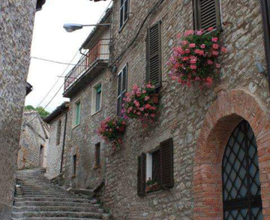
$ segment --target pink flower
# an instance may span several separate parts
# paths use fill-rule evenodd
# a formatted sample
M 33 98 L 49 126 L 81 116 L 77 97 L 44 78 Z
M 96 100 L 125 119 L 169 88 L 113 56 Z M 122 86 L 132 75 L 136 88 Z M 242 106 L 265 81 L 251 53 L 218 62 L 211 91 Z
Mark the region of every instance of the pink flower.
M 190 59 L 187 57 L 183 57 L 183 61 L 188 61 Z
M 196 46 L 196 44 L 194 43 L 192 43 L 190 44 L 189 45 L 190 48 L 195 48 Z
M 144 111 L 144 107 L 143 107 L 139 109 L 141 110 L 139 111 Z
M 219 52 L 218 51 L 214 51 L 211 53 L 215 56 L 218 56 L 219 54 Z
M 155 116 L 155 114 L 151 114 L 151 117 L 154 118 Z
M 136 107 L 139 107 L 140 105 L 140 103 L 136 100 L 135 99 L 134 103 Z
M 197 59 L 196 58 L 191 60 L 190 61 L 191 64 L 196 64 L 197 63 Z
M 212 40 L 212 42 L 218 42 L 218 37 L 213 37 Z
M 190 65 L 190 68 L 194 70 L 198 69 L 197 68 L 197 66 L 195 65 Z
M 186 49 L 185 52 L 187 54 L 191 53 L 190 52 L 190 49 Z
M 143 94 L 146 94 L 146 90 L 143 90 Z
M 221 50 L 223 53 L 227 53 L 229 51 L 224 47 L 222 47 Z
M 182 40 L 182 45 L 187 45 L 188 43 L 185 39 L 183 42 Z
M 213 61 L 211 60 L 207 60 L 207 63 L 210 65 L 214 64 L 213 63 Z
M 203 34 L 203 32 L 204 31 L 200 30 L 198 31 L 197 32 L 198 37 L 199 36 Z
M 215 28 L 211 27 L 206 30 L 208 31 L 213 31 L 214 29 Z
M 136 85 L 133 85 L 133 90 L 138 90 L 140 88 Z
M 217 63 L 216 66 L 216 68 L 221 68 L 221 65 Z
M 203 43 L 200 47 L 203 49 L 207 48 L 206 47 L 205 43 L 204 45 Z
M 194 32 L 193 30 L 189 30 L 185 32 L 184 36 L 186 37 L 195 33 Z
M 141 112 L 137 112 L 137 115 L 141 115 Z
M 147 96 L 145 97 L 145 101 L 147 101 L 151 98 L 148 96 Z
M 145 113 L 145 116 L 148 117 L 150 115 L 147 113 Z
M 151 109 L 151 105 L 150 104 L 146 104 L 145 107 L 147 109 Z
M 206 86 L 210 87 L 212 85 L 213 81 L 214 80 L 210 77 L 207 77 L 206 80 L 206 84 L 205 82 Z
M 176 36 L 178 39 L 181 38 L 181 34 L 177 34 Z
M 151 89 L 155 87 L 154 86 L 153 87 L 150 83 L 146 85 L 146 87 Z
M 219 47 L 219 45 L 217 44 L 213 44 L 213 48 L 216 49 L 220 48 Z

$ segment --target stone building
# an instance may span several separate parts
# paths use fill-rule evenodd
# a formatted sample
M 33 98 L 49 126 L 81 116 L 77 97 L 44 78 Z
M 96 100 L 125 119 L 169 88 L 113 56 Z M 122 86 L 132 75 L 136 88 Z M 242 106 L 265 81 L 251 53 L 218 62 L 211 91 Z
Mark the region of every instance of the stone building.
M 1 25 L 0 32 L 1 39 L 0 42 L 0 76 L 1 80 L 0 91 L 1 96 L 0 103 L 0 167 L 2 168 L 0 171 L 0 199 L 0 219 L 4 220 L 9 219 L 13 196 L 15 180 L 14 175 L 17 168 L 17 157 L 19 146 L 19 141 L 21 122 L 26 91 L 26 81 L 30 59 L 30 50 L 34 20 L 36 9 L 40 10 L 45 1 L 46 0 L 32 0 L 28 1 L 20 0 L 13 1 L 5 0 L 0 1 L 0 9 L 1 13 L 0 20 Z
M 97 26 L 82 45 L 80 50 L 83 55 L 78 64 L 70 71 L 65 80 L 64 97 L 70 98 L 69 111 L 68 110 L 67 128 L 63 172 L 66 187 L 81 188 L 95 188 L 103 182 L 105 170 L 105 162 L 104 143 L 98 135 L 97 130 L 101 120 L 105 119 L 108 113 L 107 107 L 109 104 L 108 100 L 110 89 L 110 71 L 108 70 L 110 38 L 110 25 Z M 106 24 L 111 23 L 111 8 L 108 8 L 99 23 Z
M 180 0 L 114 0 L 114 5 L 110 13 L 112 18 L 109 69 L 99 73 L 99 79 L 96 74 L 91 74 L 93 82 L 89 79 L 92 68 L 84 72 L 77 72 L 83 59 L 66 78 L 66 85 L 64 96 L 71 98 L 68 125 L 65 167 L 65 181 L 68 186 L 83 188 L 90 187 L 94 189 L 103 177 L 105 183 L 100 193 L 100 200 L 116 219 L 152 219 L 159 220 L 194 219 L 198 220 L 237 219 L 270 219 L 270 118 L 269 77 L 269 39 L 269 1 L 263 0 L 236 1 L 224 0 L 196 0 L 192 1 Z M 220 35 L 229 52 L 220 58 L 221 74 L 211 87 L 202 90 L 195 86 L 185 87 L 174 81 L 168 76 L 169 70 L 168 62 L 177 43 L 176 35 L 192 29 L 206 29 L 211 26 L 222 31 Z M 162 107 L 157 121 L 144 128 L 137 120 L 129 120 L 123 140 L 122 148 L 114 152 L 109 144 L 103 144 L 94 132 L 103 117 L 120 115 L 119 92 L 123 87 L 130 91 L 134 84 L 142 85 L 150 81 L 155 84 L 159 95 L 159 103 Z M 94 146 L 100 142 L 105 151 L 102 166 L 103 170 L 97 181 L 93 170 Z M 102 78 L 102 111 L 97 115 L 91 115 L 95 83 Z M 146 193 L 146 182 L 149 177 L 155 180 L 158 185 L 158 191 Z M 124 71 L 125 75 L 125 87 L 118 82 Z M 92 41 L 94 34 L 88 38 L 87 43 Z
M 59 176 L 62 171 L 63 165 L 63 159 L 65 154 L 64 150 L 65 150 L 67 122 L 68 117 L 68 112 L 69 104 L 68 102 L 64 102 L 61 106 L 57 107 L 49 116 L 44 119 L 45 122 L 49 124 L 49 137 L 50 137 L 47 147 L 48 145 L 47 156 L 47 162 L 46 177 L 50 179 L 52 179 L 58 176 Z
M 20 139 L 20 147 L 18 155 L 18 170 L 24 169 L 39 168 L 37 167 L 43 168 L 47 168 L 47 153 L 48 151 L 47 146 L 49 139 L 48 125 L 43 122 L 37 111 L 25 111 L 23 117 L 21 134 Z

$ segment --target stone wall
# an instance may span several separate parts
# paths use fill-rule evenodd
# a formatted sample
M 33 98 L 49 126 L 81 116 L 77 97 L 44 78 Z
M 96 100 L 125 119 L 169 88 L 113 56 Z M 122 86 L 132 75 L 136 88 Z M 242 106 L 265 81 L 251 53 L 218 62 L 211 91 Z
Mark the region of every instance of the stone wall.
M 107 70 L 99 70 L 101 71 L 98 77 L 82 90 L 71 98 L 69 107 L 67 129 L 65 150 L 64 159 L 64 168 L 63 168 L 65 183 L 66 187 L 81 188 L 95 188 L 103 181 L 105 169 L 105 155 L 104 151 L 105 145 L 97 133 L 98 128 L 101 120 L 105 119 L 108 113 L 107 105 L 108 105 L 110 74 Z M 101 81 L 102 83 L 102 103 L 101 110 L 94 114 L 91 113 L 93 101 L 92 93 L 94 89 L 94 85 Z M 75 111 L 74 113 L 75 103 L 80 99 L 81 107 L 81 115 L 80 124 L 75 127 L 73 123 Z M 95 145 L 101 142 L 101 167 L 95 167 Z M 73 155 L 77 154 L 77 175 L 73 176 Z
M 47 165 L 46 176 L 50 179 L 57 177 L 60 173 L 61 167 L 62 156 L 64 141 L 65 127 L 65 123 L 67 115 L 68 114 L 64 112 L 57 117 L 53 120 L 50 123 L 49 135 L 50 137 L 48 145 Z M 61 126 L 60 141 L 61 142 L 57 143 L 57 134 L 59 123 L 59 121 L 61 121 Z
M 141 85 L 145 83 L 146 55 L 146 34 L 149 27 L 161 20 L 162 38 L 162 66 L 163 84 L 160 92 L 162 109 L 161 113 L 157 122 L 147 128 L 143 128 L 139 122 L 130 120 L 124 139 L 124 147 L 119 151 L 114 153 L 108 149 L 106 169 L 105 190 L 101 199 L 106 208 L 111 211 L 115 219 L 123 220 L 148 219 L 162 220 L 167 219 L 173 220 L 180 219 L 194 219 L 193 214 L 194 202 L 196 198 L 193 193 L 193 178 L 194 160 L 198 136 L 202 132 L 201 127 L 209 109 L 218 97 L 217 93 L 222 87 L 226 93 L 234 89 L 241 89 L 253 95 L 262 105 L 265 112 L 269 112 L 270 108 L 269 87 L 266 76 L 259 73 L 255 65 L 256 60 L 266 66 L 261 12 L 259 0 L 245 0 L 240 2 L 226 0 L 222 1 L 222 18 L 225 23 L 221 37 L 230 52 L 220 60 L 222 67 L 220 79 L 211 87 L 201 91 L 196 86 L 189 88 L 181 86 L 169 79 L 167 62 L 172 54 L 172 49 L 176 44 L 175 38 L 177 34 L 193 28 L 192 7 L 192 1 L 182 0 L 170 0 L 163 3 L 148 19 L 135 43 L 118 62 L 118 72 L 128 62 L 128 89 L 130 90 L 134 83 Z M 148 152 L 156 148 L 160 142 L 172 137 L 174 144 L 174 175 L 175 185 L 172 190 L 153 193 L 142 198 L 137 195 L 137 157 L 143 152 Z M 112 35 L 113 40 L 113 60 L 125 49 L 137 32 L 138 28 L 149 11 L 157 1 L 142 0 L 130 1 L 131 7 L 130 17 L 122 31 L 119 31 L 119 8 L 120 0 L 114 0 Z M 111 83 L 108 110 L 110 115 L 116 115 L 117 78 L 115 73 Z M 244 111 L 248 104 L 240 107 Z M 223 111 L 222 107 L 218 110 Z
M 48 133 L 47 127 L 40 117 L 37 111 L 30 111 L 28 112 L 24 112 L 23 118 L 21 135 L 20 140 L 20 149 L 18 155 L 18 169 L 25 169 L 36 168 L 41 167 L 46 168 L 47 162 L 47 143 L 49 138 Z M 42 152 L 41 151 L 41 145 L 43 148 L 43 156 L 41 156 Z
M 36 8 L 36 0 L 31 0 L 27 1 L 21 0 L 12 1 L 8 0 L 2 0 L 0 4 L 0 9 L 1 13 L 0 20 L 1 25 L 0 30 L 0 34 L 1 38 L 0 43 L 0 79 L 1 77 L 0 89 L 0 167 L 5 169 L 0 169 L 0 199 L 0 219 L 4 220 L 9 219 L 10 208 L 12 204 L 15 179 L 14 175 L 17 167 L 16 163 L 17 159 L 17 154 L 19 147 L 19 138 L 21 126 L 21 120 L 26 90 L 26 80 L 28 71 L 33 25 Z

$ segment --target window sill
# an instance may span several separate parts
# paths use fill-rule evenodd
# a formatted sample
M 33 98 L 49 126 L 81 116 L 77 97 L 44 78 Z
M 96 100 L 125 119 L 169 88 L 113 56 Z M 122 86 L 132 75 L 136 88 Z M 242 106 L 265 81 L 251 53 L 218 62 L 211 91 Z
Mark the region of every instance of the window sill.
M 100 168 L 101 168 L 100 164 L 99 166 L 94 166 L 95 171 L 96 170 Z
M 100 112 L 101 112 L 101 107 L 100 110 L 99 110 L 95 112 L 91 113 L 91 116 L 95 116 L 96 115 Z
M 75 129 L 78 127 L 79 127 L 80 123 L 77 125 L 73 125 L 72 129 L 74 130 Z
M 120 26 L 118 33 L 120 34 L 126 25 L 129 19 L 129 16 L 122 26 L 121 28 Z

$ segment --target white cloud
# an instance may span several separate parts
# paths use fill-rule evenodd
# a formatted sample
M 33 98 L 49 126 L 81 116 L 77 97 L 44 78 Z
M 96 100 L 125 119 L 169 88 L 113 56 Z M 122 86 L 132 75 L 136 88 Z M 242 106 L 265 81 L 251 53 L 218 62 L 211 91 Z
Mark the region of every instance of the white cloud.
M 108 1 L 104 2 L 91 2 L 88 0 L 47 0 L 47 1 L 42 10 L 36 14 L 33 40 L 32 45 L 31 55 L 37 57 L 69 63 L 93 28 L 87 28 L 71 33 L 67 33 L 63 28 L 63 23 L 93 24 L 97 22 L 109 3 Z M 32 59 L 30 66 L 28 78 L 28 82 L 33 85 L 33 91 L 27 96 L 26 105 L 30 105 L 37 106 L 44 97 L 56 81 L 60 75 L 62 75 L 67 66 Z M 52 111 L 65 100 L 62 98 L 63 89 L 47 108 L 47 110 Z M 59 82 L 51 93 L 41 105 L 44 107 L 54 95 L 64 81 L 62 77 Z M 75 64 L 81 55 L 78 54 L 75 60 Z

